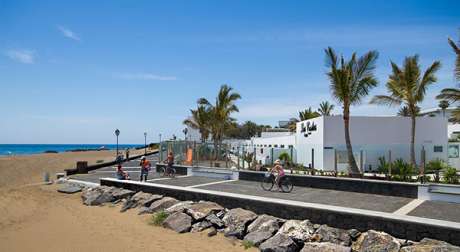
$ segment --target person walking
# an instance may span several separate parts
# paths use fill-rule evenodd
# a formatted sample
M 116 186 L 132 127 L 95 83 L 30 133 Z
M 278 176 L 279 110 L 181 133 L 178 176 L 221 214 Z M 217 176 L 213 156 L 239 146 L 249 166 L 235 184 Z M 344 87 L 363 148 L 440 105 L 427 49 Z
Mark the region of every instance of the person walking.
M 129 148 L 127 148 L 125 153 L 126 157 L 126 161 L 127 160 L 129 159 L 129 155 L 130 153 Z
M 151 166 L 150 161 L 146 160 L 145 156 L 142 156 L 140 164 L 141 168 L 140 180 L 141 182 L 144 181 L 146 182 L 147 180 L 149 170 L 150 172 Z

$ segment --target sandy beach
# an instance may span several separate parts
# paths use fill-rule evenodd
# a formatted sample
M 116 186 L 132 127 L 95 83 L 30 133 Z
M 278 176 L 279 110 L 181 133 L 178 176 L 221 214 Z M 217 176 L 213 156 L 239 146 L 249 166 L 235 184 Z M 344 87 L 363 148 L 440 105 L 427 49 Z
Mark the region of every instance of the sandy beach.
M 119 213 L 119 206 L 89 207 L 83 205 L 80 198 L 80 194 L 67 195 L 56 192 L 56 185 L 36 185 L 42 180 L 43 172 L 47 171 L 53 174 L 67 168 L 72 168 L 77 160 L 86 160 L 90 163 L 94 163 L 98 160 L 111 160 L 114 152 L 106 151 L 91 152 L 49 154 L 9 157 L 0 157 L 0 224 L 0 251 L 139 251 L 252 251 L 243 249 L 239 242 L 234 242 L 220 235 L 213 237 L 207 237 L 206 233 L 194 233 L 180 234 L 158 227 L 149 225 L 149 216 L 138 216 L 136 212 Z

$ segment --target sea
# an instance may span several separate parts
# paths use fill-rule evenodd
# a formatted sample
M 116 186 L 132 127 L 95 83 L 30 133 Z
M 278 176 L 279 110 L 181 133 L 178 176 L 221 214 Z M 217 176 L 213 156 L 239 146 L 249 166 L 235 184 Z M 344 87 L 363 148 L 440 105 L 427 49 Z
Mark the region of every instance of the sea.
M 44 153 L 44 152 L 49 151 L 63 152 L 75 150 L 90 150 L 107 149 L 112 150 L 116 149 L 117 144 L 0 144 L 0 156 L 19 155 L 24 155 Z M 118 144 L 119 149 L 142 147 L 144 145 L 134 144 Z

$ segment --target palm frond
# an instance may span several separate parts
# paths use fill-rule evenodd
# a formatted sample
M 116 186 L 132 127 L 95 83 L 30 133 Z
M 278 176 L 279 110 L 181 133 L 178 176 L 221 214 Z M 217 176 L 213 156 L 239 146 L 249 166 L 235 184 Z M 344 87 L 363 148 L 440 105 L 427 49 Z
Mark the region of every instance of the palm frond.
M 370 104 L 384 105 L 391 106 L 397 106 L 401 104 L 402 102 L 402 101 L 394 97 L 385 95 L 376 95 L 371 99 Z
M 439 61 L 435 61 L 424 73 L 422 78 L 420 82 L 418 83 L 415 98 L 415 100 L 422 101 L 424 98 L 426 91 L 427 87 L 437 81 L 435 74 L 440 68 L 441 67 L 441 63 Z
M 456 64 L 454 72 L 456 80 L 460 82 L 460 39 L 459 41 L 459 45 L 456 45 L 454 41 L 450 38 L 448 38 L 448 42 L 450 46 L 451 46 L 453 50 L 456 54 L 457 55 L 456 60 Z
M 460 89 L 454 88 L 445 88 L 447 89 L 443 89 L 440 94 L 436 96 L 436 99 L 440 99 L 449 101 L 452 103 L 454 103 L 460 101 Z

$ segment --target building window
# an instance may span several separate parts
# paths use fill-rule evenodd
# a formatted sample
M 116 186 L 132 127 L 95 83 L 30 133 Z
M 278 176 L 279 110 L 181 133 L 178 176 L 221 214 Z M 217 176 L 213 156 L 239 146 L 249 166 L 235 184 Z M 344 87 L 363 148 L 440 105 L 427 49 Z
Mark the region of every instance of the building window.
M 272 145 L 269 145 L 269 147 L 272 147 Z
M 285 148 L 285 145 L 282 145 L 279 147 L 284 148 Z
M 443 146 L 434 146 L 434 152 L 443 152 Z
M 288 148 L 292 149 L 293 147 L 293 145 L 288 145 Z
M 448 157 L 451 158 L 459 158 L 459 145 L 449 145 L 448 148 Z
M 263 149 L 260 149 L 260 153 L 263 154 Z
M 276 148 L 279 146 L 276 144 L 273 146 Z

